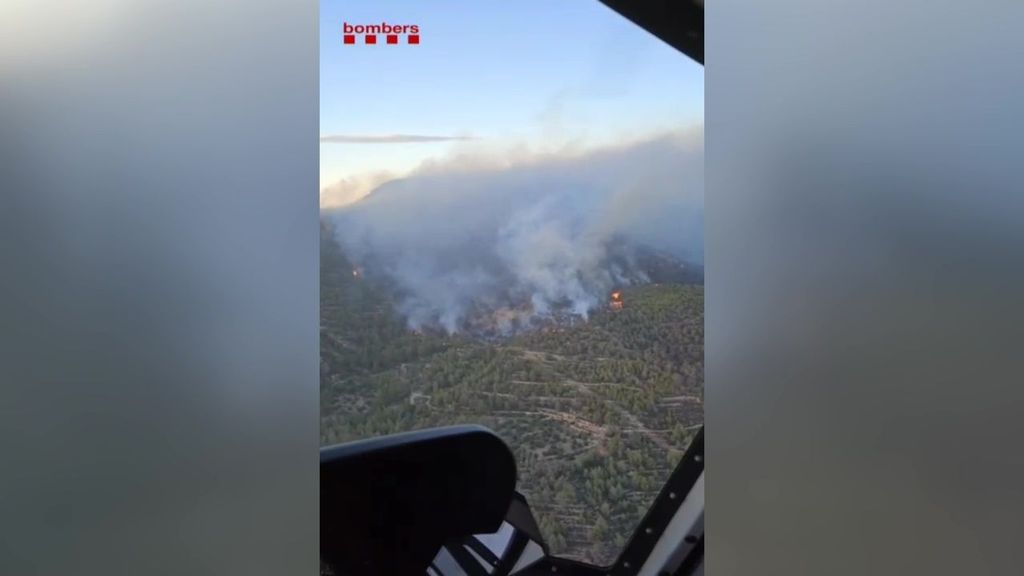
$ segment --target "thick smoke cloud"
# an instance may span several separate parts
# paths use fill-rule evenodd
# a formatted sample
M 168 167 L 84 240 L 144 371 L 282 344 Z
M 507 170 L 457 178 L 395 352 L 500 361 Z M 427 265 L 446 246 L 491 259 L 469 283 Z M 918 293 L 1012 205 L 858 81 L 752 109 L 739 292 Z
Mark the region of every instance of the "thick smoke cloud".
M 464 153 L 445 162 L 434 162 L 405 178 L 384 183 L 360 201 L 324 214 L 334 222 L 338 239 L 349 257 L 368 272 L 387 279 L 399 289 L 399 309 L 413 328 L 438 325 L 452 332 L 464 327 L 482 312 L 501 328 L 515 327 L 516 323 L 556 314 L 585 315 L 606 300 L 611 288 L 647 281 L 644 273 L 633 264 L 637 246 L 651 247 L 690 263 L 703 264 L 703 130 L 670 133 L 626 145 L 580 153 L 539 155 L 515 164 L 501 166 L 501 158 Z
M 322 209 L 336 208 L 359 200 L 383 183 L 395 179 L 395 175 L 385 171 L 379 171 L 341 179 L 320 189 L 320 205 Z

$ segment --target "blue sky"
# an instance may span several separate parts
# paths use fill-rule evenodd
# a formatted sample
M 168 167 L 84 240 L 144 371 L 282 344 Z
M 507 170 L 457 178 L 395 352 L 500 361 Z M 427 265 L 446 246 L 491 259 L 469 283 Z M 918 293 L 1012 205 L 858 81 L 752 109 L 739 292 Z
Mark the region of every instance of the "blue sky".
M 472 135 L 488 147 L 525 144 L 532 148 L 556 147 L 568 141 L 596 145 L 700 123 L 703 117 L 703 68 L 594 0 L 380 0 L 373 2 L 346 0 L 322 0 L 320 31 L 320 135 L 387 135 L 391 134 Z M 380 171 L 402 174 L 426 159 L 444 156 L 455 144 L 449 142 L 386 144 L 320 143 L 321 185 Z M 420 27 L 421 45 L 343 45 L 341 24 L 415 24 Z

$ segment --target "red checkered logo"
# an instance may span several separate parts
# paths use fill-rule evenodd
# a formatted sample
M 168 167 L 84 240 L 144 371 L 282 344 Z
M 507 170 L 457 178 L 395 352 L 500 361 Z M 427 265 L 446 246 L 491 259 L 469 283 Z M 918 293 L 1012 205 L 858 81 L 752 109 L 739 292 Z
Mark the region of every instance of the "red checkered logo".
M 389 45 L 404 44 L 416 45 L 420 44 L 420 31 L 418 25 L 394 25 L 386 23 L 366 25 L 343 22 L 343 44 L 357 44 L 374 45 L 380 43 L 385 43 Z M 377 41 L 380 36 L 380 42 Z

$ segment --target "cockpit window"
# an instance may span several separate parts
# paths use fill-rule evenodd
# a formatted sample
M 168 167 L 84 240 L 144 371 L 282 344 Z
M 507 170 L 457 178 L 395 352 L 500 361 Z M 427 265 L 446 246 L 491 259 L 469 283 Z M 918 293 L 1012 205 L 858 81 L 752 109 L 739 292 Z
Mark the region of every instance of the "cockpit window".
M 410 2 L 350 4 L 327 0 L 321 4 L 321 194 L 321 441 L 323 445 L 448 424 L 483 424 L 498 433 L 514 451 L 519 469 L 518 489 L 525 497 L 553 554 L 604 566 L 614 561 L 703 421 L 703 68 L 594 0 L 443 4 Z

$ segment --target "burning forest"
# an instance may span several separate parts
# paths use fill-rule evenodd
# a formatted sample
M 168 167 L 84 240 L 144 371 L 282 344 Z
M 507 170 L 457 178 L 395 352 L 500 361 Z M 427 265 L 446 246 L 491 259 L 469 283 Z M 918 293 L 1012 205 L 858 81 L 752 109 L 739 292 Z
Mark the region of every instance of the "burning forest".
M 616 311 L 621 310 L 623 307 L 622 295 L 621 291 L 613 291 L 610 296 L 609 308 Z
M 703 165 L 702 132 L 670 134 L 639 143 L 572 156 L 541 157 L 518 166 L 495 168 L 487 163 L 461 158 L 430 166 L 403 179 L 386 182 L 354 204 L 325 213 L 342 248 L 353 262 L 352 276 L 356 281 L 371 277 L 393 296 L 397 310 L 411 330 L 437 329 L 494 337 L 586 321 L 598 309 L 622 310 L 623 288 L 657 282 L 702 282 L 703 242 Z

